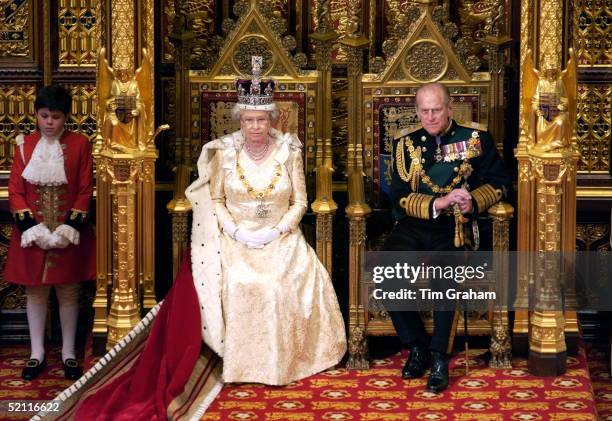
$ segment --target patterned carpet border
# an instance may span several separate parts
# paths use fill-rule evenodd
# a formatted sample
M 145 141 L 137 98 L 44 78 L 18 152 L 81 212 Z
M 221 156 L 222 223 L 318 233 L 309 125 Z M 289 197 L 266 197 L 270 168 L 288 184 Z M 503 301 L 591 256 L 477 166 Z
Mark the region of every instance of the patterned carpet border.
M 276 388 L 250 384 L 227 385 L 201 420 L 280 420 L 301 421 L 328 420 L 333 421 L 356 420 L 366 421 L 373 420 L 391 421 L 416 420 L 436 421 L 441 420 L 467 421 L 472 420 L 515 420 L 522 421 L 553 420 L 589 421 L 598 419 L 585 356 L 583 351 L 576 357 L 568 357 L 566 375 L 554 378 L 534 377 L 527 372 L 525 360 L 514 359 L 512 370 L 490 370 L 482 358 L 469 358 L 470 374 L 465 376 L 465 360 L 461 354 L 453 358 L 450 371 L 451 383 L 449 389 L 439 395 L 425 391 L 426 378 L 405 381 L 398 375 L 408 353 L 397 354 L 389 358 L 373 361 L 371 369 L 366 371 L 331 370 L 282 388 Z
M 299 421 L 322 420 L 340 421 L 347 420 L 423 420 L 427 421 L 514 420 L 522 421 L 543 420 L 595 420 L 612 421 L 612 386 L 606 352 L 590 349 L 588 368 L 586 362 L 585 353 L 582 349 L 578 357 L 568 357 L 568 369 L 565 375 L 555 378 L 541 378 L 528 375 L 525 360 L 514 359 L 512 370 L 490 370 L 481 358 L 470 358 L 470 373 L 466 376 L 463 368 L 464 360 L 462 354 L 454 357 L 451 366 L 451 387 L 439 396 L 424 391 L 426 379 L 403 381 L 398 374 L 407 353 L 373 361 L 371 370 L 363 371 L 331 370 L 285 387 L 269 387 L 250 384 L 226 385 L 201 420 L 276 420 Z M 64 379 L 59 357 L 60 348 L 52 348 L 47 355 L 48 367 L 40 378 L 29 382 L 21 379 L 20 374 L 29 353 L 27 345 L 0 348 L 0 400 L 4 403 L 18 401 L 49 401 L 69 385 L 70 381 Z M 1 420 L 27 420 L 34 414 L 1 412 Z M 95 363 L 88 345 L 85 358 L 87 368 Z

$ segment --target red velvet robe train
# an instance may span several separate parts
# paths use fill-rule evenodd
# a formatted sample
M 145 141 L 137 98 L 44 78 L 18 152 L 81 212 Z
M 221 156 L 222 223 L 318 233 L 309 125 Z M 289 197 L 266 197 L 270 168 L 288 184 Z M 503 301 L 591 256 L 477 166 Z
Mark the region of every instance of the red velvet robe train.
M 161 306 L 143 350 L 138 359 L 130 369 L 104 386 L 95 393 L 84 400 L 77 409 L 74 419 L 92 421 L 113 420 L 117 421 L 152 420 L 165 420 L 172 417 L 168 412 L 168 408 L 173 400 L 182 392 L 196 364 L 203 344 L 200 331 L 200 319 L 198 299 L 193 284 L 190 261 L 187 257 L 182 264 L 174 284 Z

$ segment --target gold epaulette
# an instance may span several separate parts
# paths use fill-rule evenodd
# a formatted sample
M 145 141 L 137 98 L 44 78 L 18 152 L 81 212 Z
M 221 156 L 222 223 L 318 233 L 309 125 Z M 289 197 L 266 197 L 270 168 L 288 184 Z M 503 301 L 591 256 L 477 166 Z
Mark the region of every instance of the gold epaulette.
M 476 203 L 478 213 L 486 210 L 494 204 L 498 202 L 502 197 L 502 192 L 500 189 L 496 189 L 490 184 L 485 184 L 470 192 L 473 199 Z
M 481 131 L 487 131 L 488 129 L 486 125 L 478 123 L 479 122 L 457 122 L 457 124 L 461 127 L 467 128 L 470 129 L 475 129 Z
M 395 132 L 393 136 L 394 139 L 398 139 L 411 134 L 423 128 L 421 127 L 423 126 L 419 125 L 413 128 L 408 128 L 400 130 Z
M 407 215 L 413 217 L 421 219 L 430 219 L 430 212 L 431 202 L 436 198 L 432 195 L 420 193 L 411 193 L 399 201 L 400 206 L 405 209 Z

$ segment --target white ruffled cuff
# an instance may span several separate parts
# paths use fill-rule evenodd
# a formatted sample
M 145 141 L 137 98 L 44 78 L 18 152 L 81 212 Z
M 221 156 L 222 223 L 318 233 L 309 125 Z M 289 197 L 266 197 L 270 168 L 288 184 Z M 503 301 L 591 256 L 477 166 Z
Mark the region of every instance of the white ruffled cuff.
M 28 229 L 21 234 L 21 247 L 23 248 L 31 246 L 34 243 L 40 238 L 43 238 L 50 233 L 47 227 L 43 223 L 39 223 L 39 224 L 32 227 Z
M 65 224 L 60 224 L 53 233 L 63 237 L 67 239 L 71 244 L 78 245 L 80 241 L 80 233 L 74 228 L 70 226 Z

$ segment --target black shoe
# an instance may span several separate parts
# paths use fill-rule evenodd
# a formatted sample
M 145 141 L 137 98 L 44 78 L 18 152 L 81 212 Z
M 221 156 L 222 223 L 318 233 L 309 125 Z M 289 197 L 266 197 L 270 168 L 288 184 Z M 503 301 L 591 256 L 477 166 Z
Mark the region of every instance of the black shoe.
M 69 358 L 64 361 L 63 360 L 64 376 L 65 378 L 71 380 L 75 380 L 79 379 L 82 375 L 82 370 L 79 366 L 77 360 L 72 358 Z
M 44 359 L 42 362 L 37 359 L 30 359 L 26 361 L 26 365 L 22 371 L 22 375 L 21 375 L 24 380 L 32 380 L 39 376 L 46 366 L 46 362 Z
M 405 364 L 402 370 L 402 377 L 405 379 L 409 379 L 422 377 L 428 367 L 430 358 L 430 353 L 428 349 L 419 347 L 412 347 L 410 350 L 410 354 L 408 359 Z
M 427 390 L 436 393 L 441 392 L 447 388 L 449 383 L 449 356 L 443 353 L 432 351 L 432 364 L 427 386 Z

